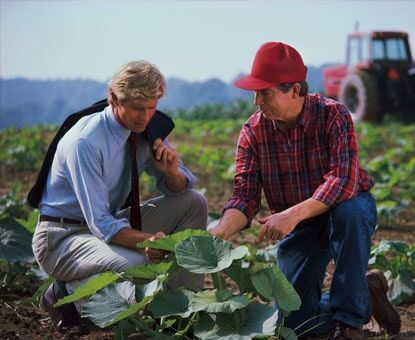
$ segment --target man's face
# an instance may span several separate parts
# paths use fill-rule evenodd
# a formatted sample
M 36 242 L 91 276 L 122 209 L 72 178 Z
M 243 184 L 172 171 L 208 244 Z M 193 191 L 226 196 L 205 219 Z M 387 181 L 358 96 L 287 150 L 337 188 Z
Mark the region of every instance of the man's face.
M 146 128 L 149 122 L 153 116 L 156 110 L 158 99 L 154 98 L 155 99 L 143 100 L 137 100 L 131 103 L 121 104 L 118 101 L 113 107 L 114 113 L 117 120 L 122 126 L 133 132 L 139 133 L 143 132 Z
M 255 105 L 259 108 L 266 119 L 273 120 L 278 120 L 285 121 L 290 116 L 292 108 L 294 103 L 293 96 L 293 89 L 291 89 L 285 93 L 277 87 L 272 87 L 272 88 L 261 90 L 255 91 L 255 96 L 254 101 Z

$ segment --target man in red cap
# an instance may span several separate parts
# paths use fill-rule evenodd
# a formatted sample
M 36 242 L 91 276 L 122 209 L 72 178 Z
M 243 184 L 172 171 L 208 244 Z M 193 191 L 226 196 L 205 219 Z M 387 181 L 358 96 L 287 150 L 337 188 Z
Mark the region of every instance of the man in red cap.
M 270 215 L 257 221 L 261 224 L 260 239 L 280 240 L 277 256 L 279 266 L 297 291 L 302 301 L 300 309 L 287 317 L 284 325 L 296 330 L 298 334 L 319 324 L 312 332 L 318 334 L 333 330 L 332 339 L 364 339 L 362 327 L 373 315 L 380 325 L 390 334 L 398 334 L 400 329 L 400 317 L 387 299 L 387 282 L 381 271 L 366 274 L 372 237 L 377 219 L 375 201 L 369 192 L 374 181 L 359 164 L 356 136 L 351 117 L 346 108 L 341 104 L 317 94 L 309 94 L 306 79 L 307 69 L 299 53 L 292 46 L 279 42 L 269 42 L 262 45 L 257 52 L 250 74 L 236 81 L 235 85 L 242 89 L 254 91 L 257 110 L 242 127 L 237 147 L 235 184 L 233 194 L 226 206 L 221 222 L 210 232 L 214 235 L 227 239 L 240 230 L 250 225 L 260 206 L 261 190 L 263 190 L 270 210 Z M 330 292 L 321 294 L 326 265 L 334 258 L 335 267 Z

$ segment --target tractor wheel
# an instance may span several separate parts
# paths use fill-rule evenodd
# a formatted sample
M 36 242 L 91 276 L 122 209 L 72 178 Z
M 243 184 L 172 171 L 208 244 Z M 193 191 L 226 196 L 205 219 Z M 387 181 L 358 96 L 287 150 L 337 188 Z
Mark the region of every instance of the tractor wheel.
M 345 105 L 351 114 L 354 121 L 366 121 L 375 122 L 381 120 L 381 114 L 379 104 L 378 88 L 375 79 L 370 74 L 361 71 L 359 72 L 350 74 L 344 78 L 340 85 L 339 96 L 339 101 Z

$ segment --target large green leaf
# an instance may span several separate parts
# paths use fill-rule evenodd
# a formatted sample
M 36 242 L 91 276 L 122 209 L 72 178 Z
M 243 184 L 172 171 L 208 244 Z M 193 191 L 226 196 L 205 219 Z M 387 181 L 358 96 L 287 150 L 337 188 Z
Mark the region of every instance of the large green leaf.
M 175 262 L 173 261 L 169 261 L 167 262 L 163 262 L 155 264 L 144 264 L 128 269 L 124 272 L 124 276 L 129 279 L 136 278 L 153 280 L 161 274 L 166 274 L 174 268 Z
M 28 231 L 20 224 L 13 219 L 8 217 L 0 220 L 0 259 L 4 259 L 10 262 L 19 262 L 17 263 L 34 262 L 34 257 L 31 244 L 32 244 L 32 234 Z
M 389 290 L 387 295 L 391 303 L 397 305 L 403 303 L 411 303 L 415 302 L 415 283 L 414 279 L 409 271 L 403 271 L 395 278 L 393 278 L 392 273 L 389 271 L 384 273 L 388 280 Z
M 31 296 L 30 301 L 30 302 L 35 303 L 33 302 L 39 301 L 40 297 L 44 294 L 50 285 L 52 283 L 56 280 L 55 279 L 51 277 L 46 277 L 48 278 L 44 279 L 42 283 L 38 288 L 35 293 Z
M 196 293 L 193 297 L 191 301 L 191 310 L 194 312 L 200 311 L 204 311 L 210 313 L 232 313 L 236 310 L 246 307 L 250 302 L 247 296 L 234 296 L 231 291 L 225 290 L 220 290 L 214 289 L 212 290 L 207 290 Z
M 76 301 L 89 296 L 94 295 L 98 291 L 103 288 L 109 285 L 118 279 L 119 275 L 115 272 L 109 271 L 110 272 L 105 272 L 92 278 L 84 285 L 75 290 L 73 294 L 67 296 L 57 301 L 56 306 L 60 306 L 72 302 Z
M 147 247 L 169 251 L 174 251 L 177 243 L 187 238 L 194 236 L 206 236 L 211 235 L 206 230 L 192 229 L 186 229 L 186 230 L 179 232 L 171 234 L 163 238 L 153 241 L 146 240 L 146 241 L 137 244 L 137 248 L 145 248 Z
M 270 267 L 268 265 L 261 263 L 257 263 L 252 270 L 251 279 L 253 284 L 258 293 L 266 300 L 276 302 L 281 310 L 288 312 L 298 310 L 301 304 L 300 298 L 289 281 L 286 278 L 282 272 L 274 265 Z
M 191 299 L 194 294 L 193 292 L 185 289 L 176 289 L 172 290 L 167 290 L 163 291 L 156 295 L 152 301 L 148 306 L 147 309 L 152 313 L 154 317 L 165 317 L 175 315 L 177 315 L 183 318 L 188 318 L 192 311 L 189 309 Z
M 254 292 L 256 291 L 251 281 L 251 274 L 249 268 L 242 268 L 242 260 L 237 260 L 232 262 L 231 266 L 223 270 L 238 286 L 241 293 Z
M 248 254 L 248 249 L 243 246 L 232 250 L 232 244 L 229 242 L 216 237 L 208 236 L 194 236 L 180 241 L 176 246 L 176 257 L 178 265 L 186 269 L 191 272 L 200 274 L 217 272 L 230 266 L 234 260 L 239 259 Z
M 298 338 L 295 332 L 291 329 L 287 327 L 281 327 L 279 331 L 281 336 L 284 340 L 297 340 Z
M 272 307 L 257 303 L 250 303 L 246 308 L 236 310 L 233 314 L 220 313 L 216 315 L 216 320 L 212 319 L 208 314 L 203 314 L 195 327 L 194 334 L 201 339 L 238 339 L 251 339 L 256 336 L 270 336 L 274 335 L 278 318 L 278 311 Z
M 125 309 L 125 308 L 122 309 L 117 311 L 117 314 L 110 319 L 108 321 L 104 322 L 102 327 L 108 327 L 113 325 L 137 313 L 147 305 L 153 298 L 153 296 L 150 296 L 146 297 L 142 300 L 129 306 L 129 307 Z M 105 317 L 105 315 L 102 316 Z M 104 321 L 106 320 L 101 320 Z
M 126 281 L 119 283 L 114 283 L 104 288 L 91 297 L 83 306 L 81 313 L 82 317 L 90 319 L 96 325 L 102 328 L 107 324 L 114 319 L 116 315 L 125 310 L 135 303 L 135 285 L 127 281 Z
M 151 302 L 155 294 L 157 294 L 163 288 L 162 283 L 159 279 L 155 279 L 142 287 L 136 289 L 136 299 L 140 301 L 133 304 L 126 309 L 121 311 L 117 314 L 116 314 L 114 318 L 105 323 L 105 327 L 110 326 L 135 314 L 140 310 L 144 308 L 147 304 Z
M 136 288 L 135 285 L 127 281 L 119 283 L 115 283 L 101 290 L 91 297 L 84 305 L 81 312 L 82 317 L 88 318 L 101 328 L 107 327 L 116 323 L 136 313 L 147 305 L 156 293 L 162 289 L 162 285 L 158 279 L 156 279 L 147 284 L 142 287 Z M 140 302 L 135 302 L 137 298 Z
M 217 339 L 219 338 L 218 331 L 219 331 L 219 327 L 215 324 L 215 320 L 208 314 L 202 313 L 194 329 L 194 334 L 197 338 L 206 340 Z M 216 319 L 216 314 L 215 317 Z

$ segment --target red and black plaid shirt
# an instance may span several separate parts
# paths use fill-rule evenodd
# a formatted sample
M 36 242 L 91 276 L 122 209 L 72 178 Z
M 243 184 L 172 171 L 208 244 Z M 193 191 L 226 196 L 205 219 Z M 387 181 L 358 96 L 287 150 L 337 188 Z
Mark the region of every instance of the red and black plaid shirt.
M 240 133 L 236 155 L 236 171 L 233 195 L 224 209 L 235 208 L 243 212 L 250 222 L 259 209 L 261 189 L 263 189 L 271 213 L 280 212 L 311 197 L 331 207 L 340 202 L 355 197 L 358 192 L 368 192 L 373 185 L 373 180 L 364 169 L 360 168 L 356 135 L 350 115 L 344 106 L 330 99 L 324 98 L 317 94 L 306 95 L 304 106 L 296 127 L 288 132 L 281 129 L 278 122 L 265 119 L 260 111 L 255 112 L 244 125 Z

